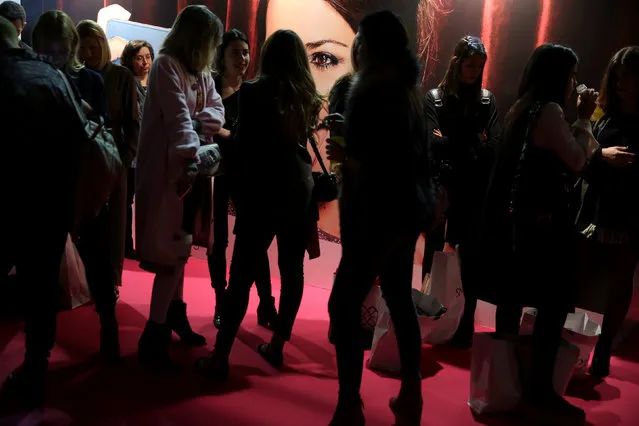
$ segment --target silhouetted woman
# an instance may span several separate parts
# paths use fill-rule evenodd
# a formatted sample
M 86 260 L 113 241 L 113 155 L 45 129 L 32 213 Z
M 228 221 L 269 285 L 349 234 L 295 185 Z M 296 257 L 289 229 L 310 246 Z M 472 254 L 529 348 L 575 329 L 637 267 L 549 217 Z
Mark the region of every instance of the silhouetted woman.
M 219 329 L 222 319 L 222 310 L 225 305 L 225 300 L 227 284 L 227 263 L 226 259 L 228 243 L 228 217 L 230 200 L 234 196 L 233 175 L 236 171 L 233 163 L 234 145 L 228 138 L 219 141 L 221 147 L 227 163 L 227 168 L 225 174 L 215 178 L 213 195 L 214 239 L 212 250 L 208 257 L 208 264 L 212 286 L 215 290 L 216 302 L 213 324 Z M 239 112 L 239 89 L 245 80 L 250 61 L 250 53 L 248 39 L 243 33 L 236 29 L 232 29 L 224 34 L 216 56 L 218 74 L 215 78 L 216 87 L 220 91 L 225 109 L 225 122 L 224 129 L 229 130 L 229 136 L 236 131 Z M 258 266 L 255 282 L 260 300 L 258 308 L 258 324 L 271 328 L 275 322 L 277 313 L 272 295 L 272 290 L 268 255 L 265 253 Z
M 301 40 L 293 31 L 279 29 L 263 45 L 259 77 L 242 85 L 240 90 L 238 128 L 235 136 L 238 185 L 236 203 L 236 237 L 223 320 L 218 333 L 214 350 L 209 357 L 198 361 L 199 370 L 210 379 L 225 380 L 228 374 L 228 358 L 241 323 L 247 311 L 250 289 L 257 273 L 257 266 L 276 236 L 278 249 L 278 261 L 281 277 L 281 291 L 279 311 L 270 343 L 260 346 L 257 351 L 273 366 L 283 365 L 283 349 L 290 336 L 301 303 L 304 285 L 304 258 L 318 210 L 312 199 L 313 181 L 310 156 L 306 148 L 307 141 L 317 123 L 322 103 L 311 74 L 307 55 Z
M 610 374 L 610 361 L 613 341 L 618 333 L 629 310 L 632 298 L 634 273 L 639 257 L 639 164 L 635 161 L 639 148 L 639 46 L 631 46 L 621 50 L 612 57 L 602 82 L 599 104 L 605 115 L 595 125 L 594 133 L 602 148 L 601 155 L 593 158 L 585 174 L 585 179 L 588 184 L 578 223 L 588 227 L 579 230 L 588 237 L 589 257 L 580 259 L 581 266 L 589 276 L 605 278 L 599 285 L 605 286 L 608 300 L 604 313 L 602 332 L 596 347 L 590 370 L 592 375 L 603 379 Z
M 469 266 L 474 259 L 473 253 L 479 227 L 484 198 L 490 175 L 495 149 L 501 135 L 495 98 L 488 90 L 482 88 L 484 66 L 487 59 L 487 52 L 481 40 L 472 36 L 466 36 L 457 43 L 446 75 L 438 87 L 429 91 L 427 98 L 427 116 L 431 132 L 429 136 L 439 183 L 447 192 L 449 204 L 446 221 L 428 233 L 422 269 L 423 277 L 430 273 L 434 251 L 443 249 L 445 240 L 454 247 L 459 245 L 465 303 L 464 314 L 458 330 L 451 343 L 463 348 L 471 346 L 474 329 L 474 319 L 477 302 L 477 279 Z
M 405 28 L 393 13 L 385 11 L 368 15 L 360 23 L 355 50 L 360 70 L 355 76 L 347 104 L 345 120 L 345 158 L 342 168 L 343 182 L 340 206 L 342 257 L 329 303 L 329 310 L 333 327 L 332 339 L 336 348 L 340 388 L 338 404 L 331 425 L 361 425 L 365 423 L 360 394 L 365 345 L 360 329 L 360 308 L 376 277 L 380 276 L 380 284 L 396 330 L 402 368 L 402 384 L 398 399 L 391 400 L 391 407 L 399 424 L 419 425 L 422 410 L 420 366 L 421 345 L 419 324 L 411 296 L 412 285 L 413 258 L 417 239 L 432 206 L 430 187 L 427 135 L 423 98 L 418 89 L 419 68 L 415 56 L 410 50 Z
M 571 127 L 565 119 L 563 110 L 575 90 L 578 58 L 572 50 L 561 45 L 547 44 L 537 48 L 529 60 L 523 75 L 517 101 L 506 116 L 503 143 L 500 147 L 487 196 L 482 243 L 486 257 L 482 259 L 493 282 L 499 283 L 497 294 L 497 331 L 501 334 L 518 334 L 522 307 L 532 306 L 538 309 L 533 338 L 533 368 L 530 381 L 524 384 L 523 401 L 527 414 L 545 424 L 552 418 L 560 424 L 570 423 L 568 418 L 584 421 L 584 412 L 570 404 L 553 389 L 554 366 L 566 316 L 573 307 L 576 287 L 576 244 L 569 189 L 576 174 L 582 170 L 599 148 L 593 136 L 589 119 L 595 108 L 596 93 L 591 88 L 582 93 L 578 109 L 580 119 Z

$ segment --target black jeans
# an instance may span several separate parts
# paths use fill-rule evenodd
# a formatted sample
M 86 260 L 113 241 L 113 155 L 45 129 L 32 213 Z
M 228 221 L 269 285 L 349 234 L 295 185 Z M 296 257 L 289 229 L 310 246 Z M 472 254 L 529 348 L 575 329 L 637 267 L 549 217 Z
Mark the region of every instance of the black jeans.
M 214 183 L 213 217 L 214 225 L 214 242 L 212 250 L 207 259 L 212 286 L 217 294 L 226 290 L 227 284 L 226 274 L 227 270 L 226 253 L 229 241 L 228 213 L 231 196 L 231 184 L 229 176 L 220 176 L 215 178 Z M 257 262 L 255 280 L 256 287 L 260 300 L 266 303 L 271 303 L 272 292 L 272 288 L 268 255 L 264 253 Z
M 26 305 L 26 322 L 25 326 L 26 342 L 25 365 L 41 365 L 46 362 L 54 345 L 56 332 L 56 319 L 59 306 L 60 286 L 60 270 L 67 237 L 71 229 L 70 215 L 66 217 L 53 209 L 38 217 L 36 227 L 29 219 L 5 217 L 2 242 L 4 246 L 3 252 L 8 255 L 6 264 L 16 265 L 16 272 L 19 277 L 21 285 L 26 287 L 29 299 Z M 63 206 L 65 200 L 57 200 Z M 32 212 L 37 211 L 35 206 Z M 43 205 L 47 205 L 45 200 Z
M 275 220 L 261 220 L 245 224 L 236 234 L 235 244 L 230 273 L 229 285 L 227 291 L 227 304 L 224 308 L 224 320 L 218 333 L 215 348 L 216 352 L 224 356 L 229 355 L 237 333 L 247 311 L 250 289 L 258 272 L 259 260 L 265 256 L 273 238 L 277 238 L 278 261 L 281 277 L 281 293 L 279 311 L 273 334 L 286 341 L 290 340 L 292 329 L 302 300 L 304 284 L 304 258 L 310 235 L 310 224 L 302 221 L 298 222 Z
M 108 250 L 110 240 L 112 237 L 109 224 L 108 209 L 108 204 L 97 217 L 87 221 L 80 231 L 80 237 L 76 244 L 81 258 L 84 264 L 89 288 L 95 304 L 95 309 L 99 314 L 114 315 L 117 298 L 117 284 L 119 280 L 117 274 L 118 268 Z
M 412 279 L 414 252 L 419 232 L 371 232 L 371 228 L 363 227 L 352 234 L 342 223 L 342 256 L 329 302 L 329 312 L 333 329 L 332 339 L 336 349 L 341 398 L 352 400 L 358 399 L 362 377 L 365 343 L 360 324 L 361 307 L 377 276 L 386 302 L 395 328 L 399 350 L 402 369 L 402 381 L 420 381 L 421 337 L 420 328 L 412 297 Z
M 132 253 L 134 249 L 133 234 L 133 207 L 135 192 L 135 178 L 136 168 L 129 168 L 127 176 L 127 216 L 125 242 L 125 253 L 128 254 Z

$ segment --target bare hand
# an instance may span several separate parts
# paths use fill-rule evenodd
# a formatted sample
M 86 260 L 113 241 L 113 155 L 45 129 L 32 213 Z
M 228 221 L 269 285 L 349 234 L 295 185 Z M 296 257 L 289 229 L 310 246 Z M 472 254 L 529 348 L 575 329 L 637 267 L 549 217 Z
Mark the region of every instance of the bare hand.
M 439 129 L 435 129 L 434 131 L 433 129 L 433 135 L 437 136 L 438 137 L 443 137 L 443 136 L 440 130 Z
M 330 139 L 326 139 L 326 145 L 327 157 L 330 161 L 339 163 L 343 163 L 345 158 L 345 151 L 344 147 L 334 140 Z
M 217 136 L 223 139 L 231 139 L 231 134 L 230 130 L 222 128 L 218 131 Z
M 634 162 L 636 155 L 632 153 L 627 152 L 628 147 L 610 147 L 602 149 L 602 156 L 605 162 L 615 167 L 621 168 L 631 166 Z
M 483 132 L 478 134 L 479 139 L 482 143 L 487 141 L 488 139 L 488 137 L 486 131 L 484 130 Z
M 579 95 L 578 100 L 578 114 L 581 119 L 590 119 L 596 109 L 597 105 L 597 98 L 599 97 L 599 93 L 593 89 L 587 89 Z

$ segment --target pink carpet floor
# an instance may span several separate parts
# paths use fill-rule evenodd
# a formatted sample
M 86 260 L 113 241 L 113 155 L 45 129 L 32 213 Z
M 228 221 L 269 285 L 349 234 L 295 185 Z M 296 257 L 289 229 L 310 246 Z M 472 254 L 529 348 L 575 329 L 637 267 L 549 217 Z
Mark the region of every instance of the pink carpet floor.
M 186 367 L 184 374 L 172 377 L 153 376 L 139 369 L 135 361 L 136 344 L 148 315 L 152 276 L 127 263 L 118 311 L 125 364 L 116 370 L 102 366 L 96 358 L 99 327 L 97 317 L 90 306 L 60 314 L 57 341 L 52 358 L 48 407 L 45 411 L 24 416 L 0 419 L 0 425 L 73 425 L 152 426 L 195 425 L 262 426 L 327 426 L 336 401 L 337 381 L 333 350 L 327 340 L 328 322 L 326 308 L 329 291 L 315 286 L 307 286 L 292 340 L 286 351 L 286 367 L 280 371 L 273 369 L 257 355 L 254 348 L 269 338 L 269 332 L 256 325 L 257 296 L 252 293 L 251 304 L 232 354 L 231 380 L 223 386 L 202 382 L 191 371 L 192 361 L 208 352 L 203 348 L 188 351 L 175 341 L 173 352 Z M 521 420 L 514 418 L 474 418 L 466 404 L 469 388 L 470 353 L 425 346 L 423 353 L 424 426 L 519 425 Z M 589 424 L 599 426 L 638 426 L 639 421 L 639 335 L 635 330 L 621 348 L 613 363 L 613 376 L 601 383 L 585 380 L 572 383 L 569 389 L 570 400 L 587 411 Z M 206 335 L 210 347 L 216 334 L 210 320 L 214 299 L 203 261 L 193 260 L 188 267 L 185 297 L 194 329 Z M 398 380 L 380 375 L 366 369 L 362 389 L 369 426 L 388 426 L 393 423 L 386 401 L 398 391 Z M 0 324 L 0 380 L 22 361 L 24 337 L 19 324 Z M 639 319 L 636 305 L 632 317 Z

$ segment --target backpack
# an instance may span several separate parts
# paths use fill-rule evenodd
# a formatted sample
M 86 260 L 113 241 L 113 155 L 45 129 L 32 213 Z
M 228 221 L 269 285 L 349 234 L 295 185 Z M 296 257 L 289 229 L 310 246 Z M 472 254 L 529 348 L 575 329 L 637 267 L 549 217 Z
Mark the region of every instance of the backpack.
M 88 219 L 98 216 L 108 201 L 123 171 L 123 163 L 113 137 L 105 126 L 103 118 L 99 117 L 96 122 L 88 119 L 76 99 L 75 92 L 65 74 L 59 71 L 74 108 L 84 127 L 85 137 L 80 147 L 78 174 L 76 179 L 75 212 L 76 220 Z

